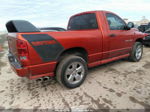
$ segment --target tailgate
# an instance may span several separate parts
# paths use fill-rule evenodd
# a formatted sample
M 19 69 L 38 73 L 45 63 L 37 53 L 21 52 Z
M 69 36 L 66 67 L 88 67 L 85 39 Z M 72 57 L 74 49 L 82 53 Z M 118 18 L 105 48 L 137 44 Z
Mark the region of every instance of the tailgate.
M 17 55 L 17 48 L 16 44 L 17 40 L 17 34 L 20 32 L 40 32 L 36 27 L 29 22 L 28 21 L 20 20 L 12 20 L 6 23 L 6 27 L 8 32 L 8 38 L 7 36 L 8 40 L 9 48 L 10 53 L 12 53 L 15 57 L 19 57 Z
M 6 23 L 6 27 L 8 32 L 8 36 L 7 36 L 9 48 L 9 58 L 10 62 L 12 60 L 14 60 L 22 64 L 22 65 L 26 65 L 27 63 L 25 59 L 26 59 L 28 54 L 26 42 L 25 43 L 23 39 L 19 39 L 19 33 L 37 32 L 40 32 L 39 29 L 38 29 L 33 25 L 29 22 L 24 20 L 12 20 Z M 24 56 L 23 54 L 26 52 L 26 53 Z M 25 48 L 23 47 L 25 44 Z M 22 61 L 21 59 L 22 57 Z M 24 61 L 23 59 L 24 57 Z

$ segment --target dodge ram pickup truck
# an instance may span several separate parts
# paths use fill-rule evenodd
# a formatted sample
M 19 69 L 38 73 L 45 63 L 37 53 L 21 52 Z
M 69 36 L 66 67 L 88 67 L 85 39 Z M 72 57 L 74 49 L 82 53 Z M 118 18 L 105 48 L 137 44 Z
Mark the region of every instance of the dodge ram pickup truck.
M 143 51 L 143 47 L 142 43 L 145 36 L 145 34 L 133 28 L 133 24 L 127 24 L 117 15 L 111 12 L 107 11 L 88 11 L 71 16 L 67 27 L 67 31 L 59 32 L 40 32 L 39 29 L 27 21 L 21 20 L 12 20 L 6 23 L 6 27 L 8 31 L 8 33 L 9 55 L 8 56 L 10 64 L 12 68 L 18 75 L 22 77 L 26 77 L 30 79 L 36 79 L 50 77 L 56 77 L 57 81 L 62 85 L 68 88 L 75 88 L 80 86 L 84 81 L 86 77 L 89 68 L 123 58 L 127 58 L 132 61 L 137 62 L 141 59 Z

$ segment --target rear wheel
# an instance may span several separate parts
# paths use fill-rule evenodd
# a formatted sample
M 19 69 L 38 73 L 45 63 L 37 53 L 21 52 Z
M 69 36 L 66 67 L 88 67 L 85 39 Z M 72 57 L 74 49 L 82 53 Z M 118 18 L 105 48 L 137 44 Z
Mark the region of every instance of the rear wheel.
M 143 44 L 140 42 L 136 42 L 133 47 L 132 51 L 129 57 L 130 60 L 135 62 L 139 61 L 142 57 L 143 51 Z
M 86 62 L 82 57 L 73 55 L 69 55 L 71 56 L 67 56 L 62 59 L 59 64 L 56 71 L 56 77 L 59 83 L 64 86 L 68 88 L 75 88 L 81 85 L 85 79 L 87 74 L 87 66 Z

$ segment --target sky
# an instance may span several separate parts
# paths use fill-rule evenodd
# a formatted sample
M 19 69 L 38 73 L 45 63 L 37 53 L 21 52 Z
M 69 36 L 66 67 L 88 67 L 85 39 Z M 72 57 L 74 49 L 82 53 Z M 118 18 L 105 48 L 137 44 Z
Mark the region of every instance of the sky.
M 143 16 L 150 20 L 150 0 L 0 0 L 0 31 L 2 31 L 6 30 L 5 25 L 7 21 L 12 20 L 27 20 L 34 24 L 35 26 L 40 27 L 61 27 L 66 28 L 68 23 L 69 18 L 70 16 L 80 12 L 88 11 L 93 10 L 104 10 L 111 11 L 119 15 L 120 17 L 129 19 L 129 21 L 134 21 L 141 20 Z

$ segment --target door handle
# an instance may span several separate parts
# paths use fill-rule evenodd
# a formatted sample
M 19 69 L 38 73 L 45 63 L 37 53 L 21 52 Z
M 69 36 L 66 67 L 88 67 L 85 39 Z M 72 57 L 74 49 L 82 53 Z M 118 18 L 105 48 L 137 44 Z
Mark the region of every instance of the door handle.
M 109 37 L 116 37 L 116 35 L 114 34 L 110 34 Z

